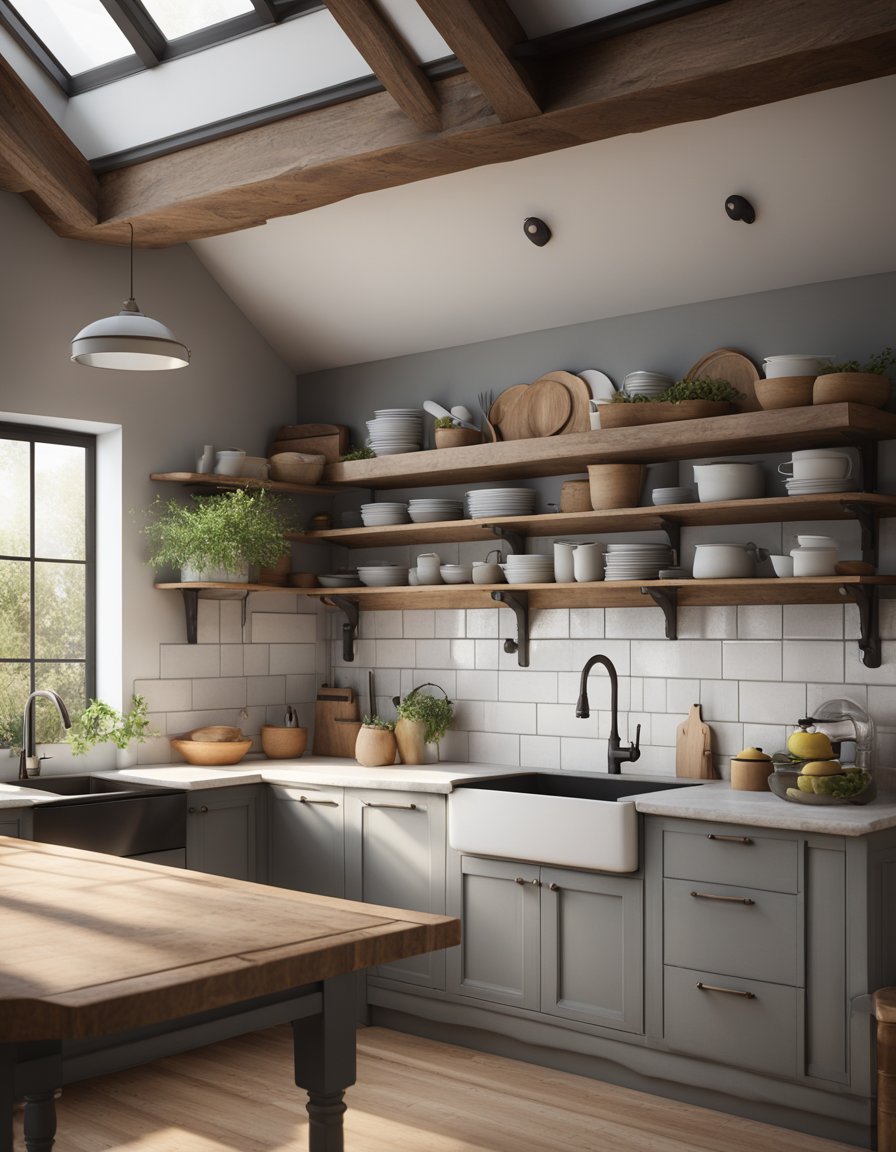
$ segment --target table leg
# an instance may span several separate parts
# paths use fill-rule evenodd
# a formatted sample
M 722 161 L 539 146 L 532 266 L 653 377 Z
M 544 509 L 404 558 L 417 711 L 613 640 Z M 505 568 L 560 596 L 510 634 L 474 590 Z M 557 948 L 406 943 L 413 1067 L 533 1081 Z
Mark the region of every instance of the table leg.
M 324 981 L 322 985 L 322 1012 L 318 1015 L 293 1021 L 295 1082 L 308 1092 L 309 1136 L 309 1152 L 343 1152 L 343 1115 L 346 1109 L 343 1099 L 344 1090 L 356 1081 L 355 1023 L 355 977 L 353 972 Z
M 24 1124 L 24 1135 L 27 1152 L 51 1152 L 56 1134 L 56 1115 L 53 1090 L 25 1095 Z
M 0 1046 L 0 1152 L 13 1152 L 13 1118 L 15 1103 L 15 1062 L 14 1053 L 8 1046 Z

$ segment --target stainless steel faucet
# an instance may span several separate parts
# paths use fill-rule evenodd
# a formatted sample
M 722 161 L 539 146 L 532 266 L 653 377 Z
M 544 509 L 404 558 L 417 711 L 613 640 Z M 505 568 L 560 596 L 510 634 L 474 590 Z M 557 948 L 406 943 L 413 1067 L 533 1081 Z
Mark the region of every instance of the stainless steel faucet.
M 602 654 L 596 654 L 587 661 L 581 672 L 580 689 L 575 714 L 579 718 L 589 718 L 590 708 L 586 687 L 587 677 L 596 663 L 605 667 L 609 676 L 611 685 L 611 731 L 608 743 L 608 774 L 620 774 L 622 762 L 636 762 L 640 756 L 639 742 L 641 724 L 637 725 L 634 745 L 626 746 L 621 745 L 618 727 L 618 679 L 615 667 L 610 659 Z
M 812 724 L 816 731 L 825 733 L 831 741 L 837 758 L 842 758 L 841 743 L 854 742 L 854 761 L 856 766 L 870 772 L 873 768 L 875 748 L 875 726 L 866 709 L 856 702 L 845 697 L 827 701 L 813 709 L 813 716 L 800 720 L 800 724 Z
M 65 729 L 72 727 L 68 711 L 61 697 L 54 690 L 42 689 L 31 693 L 27 699 L 24 707 L 22 733 L 23 746 L 20 758 L 18 778 L 23 779 L 40 774 L 40 761 L 37 757 L 32 719 L 33 705 L 36 698 L 43 697 L 52 700 L 58 711 Z

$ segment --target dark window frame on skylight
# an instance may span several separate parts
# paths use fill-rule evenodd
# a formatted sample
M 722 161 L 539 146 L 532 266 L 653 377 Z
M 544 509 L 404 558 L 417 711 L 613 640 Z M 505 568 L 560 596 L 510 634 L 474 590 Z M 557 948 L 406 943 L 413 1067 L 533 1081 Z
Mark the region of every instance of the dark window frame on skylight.
M 68 96 L 74 96 L 158 65 L 163 62 L 186 56 L 282 22 L 324 8 L 322 0 L 251 0 L 253 11 L 206 27 L 198 31 L 168 41 L 140 0 L 101 0 L 102 4 L 133 48 L 133 53 L 111 62 L 76 74 L 71 73 L 15 9 L 15 0 L 0 0 L 0 23 L 9 31 Z

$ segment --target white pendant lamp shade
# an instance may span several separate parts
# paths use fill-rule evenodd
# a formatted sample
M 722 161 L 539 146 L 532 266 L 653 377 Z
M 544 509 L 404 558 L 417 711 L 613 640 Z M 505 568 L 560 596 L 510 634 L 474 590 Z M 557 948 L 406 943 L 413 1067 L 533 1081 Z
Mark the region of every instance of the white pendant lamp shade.
M 169 328 L 141 312 L 133 296 L 133 226 L 131 230 L 130 247 L 131 293 L 119 313 L 96 321 L 83 328 L 72 340 L 71 358 L 73 362 L 92 367 L 122 370 L 157 371 L 186 367 L 190 360 L 190 350 L 178 340 Z

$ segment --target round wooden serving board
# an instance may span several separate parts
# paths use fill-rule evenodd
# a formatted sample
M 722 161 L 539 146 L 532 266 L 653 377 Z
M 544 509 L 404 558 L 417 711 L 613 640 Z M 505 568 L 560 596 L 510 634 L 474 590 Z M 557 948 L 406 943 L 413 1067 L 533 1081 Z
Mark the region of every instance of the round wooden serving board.
M 704 378 L 726 380 L 741 394 L 734 402 L 735 411 L 761 411 L 762 406 L 756 396 L 755 383 L 761 377 L 758 369 L 746 356 L 734 350 L 724 348 L 715 350 L 701 358 L 687 371 L 686 379 Z
M 569 390 L 562 383 L 552 380 L 541 379 L 529 386 L 525 398 L 530 435 L 535 436 L 550 436 L 559 432 L 567 424 L 572 412 L 572 398 Z
M 538 384 L 544 381 L 552 381 L 562 384 L 569 394 L 571 401 L 570 414 L 560 431 L 564 433 L 584 432 L 590 430 L 590 407 L 591 391 L 586 381 L 577 375 L 561 370 L 544 373 L 534 384 Z

